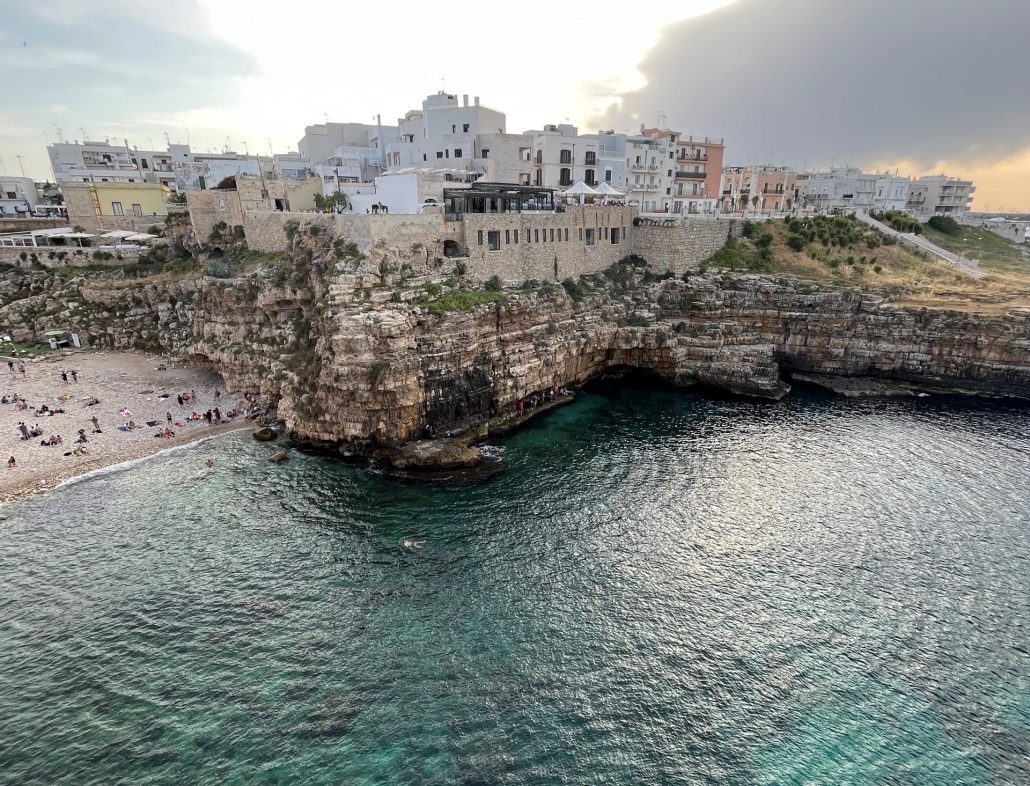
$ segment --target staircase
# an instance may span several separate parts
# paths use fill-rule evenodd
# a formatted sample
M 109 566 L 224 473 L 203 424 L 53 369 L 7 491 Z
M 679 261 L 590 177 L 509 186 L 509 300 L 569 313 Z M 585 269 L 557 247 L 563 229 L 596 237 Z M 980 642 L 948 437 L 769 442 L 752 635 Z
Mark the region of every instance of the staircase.
M 976 278 L 982 278 L 988 274 L 984 271 L 979 269 L 976 260 L 965 259 L 936 245 L 918 235 L 911 233 L 902 233 L 883 223 L 873 218 L 867 213 L 857 210 L 854 215 L 856 219 L 887 236 L 892 237 L 904 244 L 932 255 L 955 266 L 960 271 Z

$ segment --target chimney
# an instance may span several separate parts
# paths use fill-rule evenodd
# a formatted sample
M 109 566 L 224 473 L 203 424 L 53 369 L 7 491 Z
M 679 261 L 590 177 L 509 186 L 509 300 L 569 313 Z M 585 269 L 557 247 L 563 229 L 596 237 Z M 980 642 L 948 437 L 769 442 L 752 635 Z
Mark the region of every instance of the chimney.
M 475 96 L 474 99 L 474 103 L 477 108 L 480 104 L 480 100 L 479 96 Z
M 469 106 L 468 99 L 468 94 L 463 94 L 463 107 L 467 107 Z

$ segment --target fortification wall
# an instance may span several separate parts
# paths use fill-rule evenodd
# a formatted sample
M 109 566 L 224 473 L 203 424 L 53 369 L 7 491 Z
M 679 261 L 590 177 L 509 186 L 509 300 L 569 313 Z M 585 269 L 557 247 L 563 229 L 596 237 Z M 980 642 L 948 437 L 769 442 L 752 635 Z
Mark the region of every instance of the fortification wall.
M 301 229 L 316 224 L 334 237 L 355 243 L 361 252 L 367 254 L 376 245 L 408 250 L 417 243 L 434 256 L 442 255 L 444 239 L 459 240 L 453 227 L 446 226 L 441 213 L 420 215 L 402 214 L 373 215 L 363 214 L 328 214 L 309 212 L 247 211 L 242 219 L 249 248 L 259 251 L 287 251 L 288 243 L 285 227 L 291 221 L 297 222 Z
M 678 276 L 688 271 L 697 270 L 702 262 L 724 246 L 730 234 L 740 235 L 742 225 L 738 220 L 682 219 L 672 226 L 637 226 L 631 235 L 633 239 L 632 252 L 646 260 L 650 269 L 657 273 L 671 272 Z
M 467 257 L 467 274 L 478 280 L 485 280 L 497 275 L 505 284 L 518 284 L 525 280 L 558 281 L 604 270 L 631 252 L 632 219 L 636 216 L 636 209 L 614 206 L 587 206 L 574 208 L 563 213 L 546 213 L 464 214 L 462 222 L 451 222 L 460 225 Z M 491 232 L 497 233 L 491 246 Z

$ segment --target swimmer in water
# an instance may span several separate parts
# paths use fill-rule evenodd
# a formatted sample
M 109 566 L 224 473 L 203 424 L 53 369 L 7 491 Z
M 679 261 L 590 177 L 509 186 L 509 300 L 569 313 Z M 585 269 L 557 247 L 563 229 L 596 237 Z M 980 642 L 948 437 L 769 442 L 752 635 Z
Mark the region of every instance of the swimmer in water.
M 212 468 L 214 465 L 213 459 L 208 458 L 205 463 L 208 468 Z
M 424 547 L 426 541 L 418 541 L 406 539 L 401 542 L 401 545 L 406 549 L 420 549 Z

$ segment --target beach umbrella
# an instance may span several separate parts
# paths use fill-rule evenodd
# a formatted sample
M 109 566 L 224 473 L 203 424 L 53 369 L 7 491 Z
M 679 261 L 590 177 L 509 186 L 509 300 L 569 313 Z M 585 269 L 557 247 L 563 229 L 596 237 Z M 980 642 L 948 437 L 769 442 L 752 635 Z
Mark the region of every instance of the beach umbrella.
M 597 188 L 597 191 L 603 195 L 603 203 L 607 204 L 609 198 L 624 198 L 626 193 L 615 188 L 609 183 L 605 181 L 600 184 Z
M 567 198 L 565 199 L 578 198 L 579 204 L 583 205 L 587 196 L 599 196 L 600 192 L 586 184 L 583 180 L 579 180 L 573 185 L 564 191 L 560 192 L 559 195 Z

